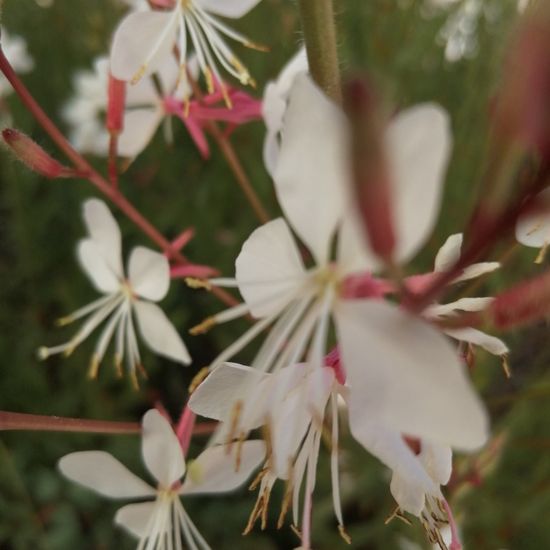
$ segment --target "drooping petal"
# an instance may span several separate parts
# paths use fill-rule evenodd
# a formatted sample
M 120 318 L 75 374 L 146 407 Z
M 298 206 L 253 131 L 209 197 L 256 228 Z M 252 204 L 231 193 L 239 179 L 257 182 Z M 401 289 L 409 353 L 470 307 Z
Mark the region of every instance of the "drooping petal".
M 115 32 L 111 49 L 111 72 L 117 79 L 129 81 L 138 75 L 145 76 L 155 71 L 165 57 L 169 57 L 174 44 L 178 21 L 176 14 L 178 7 L 171 12 L 152 11 L 136 12 L 131 13 L 123 19 Z
M 133 249 L 129 259 L 128 268 L 128 274 L 129 282 L 134 293 L 143 298 L 154 301 L 162 300 L 166 295 L 168 291 L 170 283 L 170 267 L 167 258 L 162 254 L 144 247 L 139 246 Z
M 329 249 L 336 227 L 342 216 L 347 201 L 350 173 L 348 166 L 346 125 L 343 114 L 317 87 L 307 75 L 302 74 L 295 77 L 282 130 L 282 144 L 274 178 L 278 198 L 282 208 L 292 227 L 309 248 L 319 264 L 325 264 L 328 258 Z
M 265 445 L 263 441 L 247 441 L 241 445 L 239 467 L 237 471 L 235 456 L 230 453 L 225 445 L 215 446 L 209 448 L 199 455 L 196 460 L 189 464 L 189 471 L 180 493 L 185 495 L 227 492 L 235 490 L 245 482 L 256 468 L 258 468 L 265 458 Z
M 255 7 L 261 0 L 195 0 L 197 4 L 205 10 L 224 17 L 237 19 L 242 17 Z
M 550 216 L 547 210 L 542 212 L 527 213 L 521 217 L 516 225 L 516 239 L 522 244 L 529 247 L 542 248 L 550 243 Z M 546 190 L 539 194 L 546 202 L 550 197 L 550 190 Z
M 394 184 L 395 218 L 398 239 L 396 257 L 401 262 L 405 262 L 413 256 L 427 240 L 436 222 L 440 207 L 441 196 L 452 140 L 447 113 L 440 107 L 434 104 L 423 104 L 409 109 L 399 114 L 389 126 L 386 136 L 388 160 Z
M 102 254 L 100 249 L 96 242 L 91 239 L 85 239 L 78 242 L 77 252 L 77 256 L 81 266 L 88 276 L 95 288 L 100 292 L 109 294 L 117 292 L 120 288 L 120 281 L 108 264 L 106 259 Z
M 155 508 L 155 504 L 153 500 L 148 502 L 136 503 L 124 506 L 117 511 L 114 520 L 115 524 L 122 526 L 124 528 L 131 534 L 138 538 L 141 538 L 147 535 L 147 530 L 150 520 Z
M 444 332 L 448 335 L 460 341 L 466 342 L 481 347 L 493 355 L 502 356 L 507 354 L 509 350 L 505 343 L 498 338 L 485 333 L 481 330 L 469 328 L 451 329 L 445 329 Z
M 64 476 L 108 498 L 139 498 L 156 495 L 156 491 L 146 483 L 131 472 L 110 454 L 102 451 L 83 451 L 69 454 L 61 458 L 58 464 L 60 470 Z
M 123 157 L 133 158 L 143 151 L 153 137 L 162 119 L 163 115 L 161 110 L 154 108 L 145 108 L 125 111 L 123 130 L 119 136 L 118 141 L 118 154 Z
M 447 304 L 434 304 L 430 306 L 424 311 L 424 315 L 428 318 L 435 318 L 452 315 L 459 311 L 468 312 L 472 312 L 481 311 L 487 308 L 495 299 L 491 297 L 466 297 Z
M 354 409 L 357 423 L 361 422 L 358 415 L 362 413 L 364 422 L 378 422 L 398 432 L 467 450 L 478 448 L 486 441 L 488 429 L 487 415 L 468 378 L 453 346 L 441 333 L 423 321 L 390 304 L 373 300 L 341 302 L 337 314 L 337 328 L 344 366 L 351 389 L 349 406 Z
M 418 459 L 407 445 L 399 433 L 392 430 L 381 424 L 374 425 L 372 421 L 366 421 L 360 406 L 356 403 L 350 404 L 349 413 L 350 429 L 354 438 L 376 457 L 393 471 L 395 481 L 392 479 L 392 493 L 401 507 L 408 512 L 419 515 L 424 503 L 424 493 L 432 494 L 437 493 L 438 487 L 428 474 Z M 401 479 L 406 483 L 398 483 Z
M 142 453 L 145 464 L 150 472 L 163 488 L 168 488 L 175 482 L 182 478 L 186 469 L 183 452 L 177 437 L 168 421 L 155 409 L 151 409 L 144 416 L 142 420 Z
M 466 267 L 463 271 L 461 275 L 454 279 L 453 283 L 461 282 L 473 279 L 492 272 L 500 268 L 501 264 L 498 262 L 481 262 Z
M 95 243 L 108 266 L 120 280 L 123 276 L 121 249 L 121 237 L 120 230 L 117 223 L 106 204 L 102 201 L 97 199 L 89 199 L 83 203 L 83 216 L 90 237 Z
M 260 318 L 274 314 L 288 303 L 290 294 L 294 289 L 298 290 L 305 279 L 305 269 L 295 242 L 287 224 L 281 217 L 265 224 L 254 231 L 244 244 L 236 261 L 236 277 L 241 294 L 249 307 L 253 316 Z
M 133 304 L 142 338 L 150 349 L 156 353 L 163 356 L 186 365 L 192 361 L 184 343 L 173 325 L 157 304 L 143 301 L 137 300 Z
M 452 471 L 452 451 L 449 446 L 434 444 L 422 439 L 419 457 L 424 466 L 434 481 L 442 485 L 446 485 L 451 477 Z
M 365 271 L 374 272 L 378 271 L 382 266 L 381 260 L 371 251 L 370 246 L 367 241 L 365 233 L 353 207 L 345 217 L 340 227 L 338 234 L 338 244 L 337 248 L 338 264 L 339 269 L 343 274 L 348 275 Z
M 270 376 L 249 367 L 233 363 L 224 363 L 215 369 L 200 385 L 192 394 L 189 401 L 189 406 L 196 414 L 219 421 L 230 422 L 234 403 L 247 398 L 248 382 L 257 390 L 259 383 Z
M 459 260 L 461 253 L 461 249 L 463 241 L 463 235 L 459 233 L 449 236 L 448 238 L 438 252 L 435 259 L 434 271 L 439 272 L 444 272 L 451 268 Z

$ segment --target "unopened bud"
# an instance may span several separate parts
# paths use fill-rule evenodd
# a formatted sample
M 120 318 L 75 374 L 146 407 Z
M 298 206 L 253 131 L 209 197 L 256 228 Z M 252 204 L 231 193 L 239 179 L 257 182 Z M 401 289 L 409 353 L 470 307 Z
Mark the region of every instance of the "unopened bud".
M 496 296 L 487 311 L 492 322 L 498 329 L 508 329 L 536 322 L 550 316 L 550 271 L 537 277 L 518 284 Z
M 108 95 L 107 118 L 106 123 L 107 128 L 110 133 L 120 133 L 123 128 L 123 124 L 125 104 L 125 98 L 126 86 L 125 82 L 117 79 L 109 74 Z
M 350 121 L 352 137 L 352 162 L 354 186 L 361 218 L 366 230 L 368 239 L 374 252 L 388 263 L 392 263 L 392 258 L 396 243 L 393 220 L 392 195 L 391 182 L 384 152 L 384 122 L 369 84 L 364 79 L 354 79 L 345 87 L 344 98 L 345 108 Z
M 2 130 L 2 137 L 11 150 L 18 159 L 20 161 L 33 171 L 38 173 L 43 176 L 51 179 L 63 177 L 71 177 L 75 175 L 75 171 L 69 168 L 64 166 L 52 157 L 41 147 L 28 136 L 14 129 L 8 129 Z

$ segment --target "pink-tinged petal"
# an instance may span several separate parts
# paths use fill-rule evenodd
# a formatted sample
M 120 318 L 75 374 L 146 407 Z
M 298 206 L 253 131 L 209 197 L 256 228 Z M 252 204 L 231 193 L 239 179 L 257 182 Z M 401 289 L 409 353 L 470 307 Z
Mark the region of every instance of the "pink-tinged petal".
M 463 239 L 463 235 L 460 233 L 449 236 L 436 255 L 434 269 L 437 272 L 445 272 L 454 266 L 460 258 Z
M 166 295 L 168 291 L 170 283 L 170 267 L 167 258 L 162 254 L 144 247 L 138 246 L 132 250 L 128 264 L 128 273 L 129 283 L 133 292 L 137 295 L 143 298 L 154 301 L 162 300 Z
M 191 359 L 186 347 L 173 325 L 161 309 L 154 303 L 136 300 L 134 303 L 134 307 L 141 335 L 148 347 L 154 352 L 160 355 L 186 365 L 191 364 Z
M 234 363 L 224 363 L 215 369 L 199 386 L 192 394 L 189 401 L 189 407 L 198 415 L 224 422 L 228 422 L 232 419 L 234 403 L 245 400 L 248 395 L 249 383 L 256 391 L 262 380 L 266 380 L 270 376 L 252 368 Z
M 505 343 L 498 338 L 487 334 L 479 330 L 471 328 L 461 328 L 459 329 L 445 329 L 445 333 L 453 338 L 460 341 L 465 342 L 481 347 L 490 353 L 497 356 L 502 356 L 507 354 L 509 350 Z
M 155 509 L 155 504 L 154 500 L 149 502 L 137 503 L 124 506 L 117 511 L 114 520 L 115 524 L 121 526 L 134 536 L 138 538 L 146 537 L 147 531 L 151 517 Z
M 343 361 L 351 391 L 350 406 L 354 411 L 356 423 L 361 423 L 358 414 L 362 413 L 364 422 L 379 423 L 401 433 L 466 450 L 478 449 L 488 437 L 488 416 L 470 382 L 454 348 L 444 335 L 431 326 L 394 305 L 375 300 L 357 301 L 340 302 L 337 312 L 337 328 Z
M 236 261 L 236 277 L 241 294 L 255 317 L 264 317 L 275 313 L 289 303 L 289 295 L 294 290 L 298 291 L 305 280 L 306 274 L 297 246 L 287 224 L 281 217 L 265 224 L 254 231 L 244 244 Z
M 110 454 L 102 451 L 83 451 L 69 454 L 61 458 L 58 464 L 61 473 L 69 479 L 108 498 L 118 499 L 127 498 L 141 498 L 155 495 L 156 491 L 130 471 Z
M 144 416 L 142 422 L 142 453 L 145 464 L 150 472 L 163 488 L 169 488 L 174 483 L 182 478 L 186 469 L 182 450 L 177 437 L 170 424 L 162 414 L 156 409 L 151 409 Z
M 120 80 L 130 81 L 137 76 L 145 76 L 157 70 L 165 58 L 171 56 L 171 51 L 174 45 L 178 25 L 177 10 L 171 12 L 148 11 L 131 13 L 122 20 L 115 32 L 111 49 L 111 73 Z
M 111 269 L 96 242 L 90 239 L 86 239 L 78 242 L 77 255 L 81 266 L 88 276 L 96 289 L 101 292 L 109 294 L 117 292 L 120 288 L 120 282 L 117 276 Z
M 225 445 L 210 447 L 198 456 L 196 460 L 190 463 L 187 477 L 179 492 L 183 495 L 207 494 L 229 492 L 239 488 L 261 464 L 265 458 L 266 449 L 263 441 L 247 441 L 241 445 L 239 467 L 236 471 L 236 457 L 230 453 Z M 238 446 L 234 445 L 233 450 Z
M 423 104 L 409 109 L 399 114 L 389 126 L 386 137 L 388 160 L 394 183 L 395 217 L 398 240 L 398 248 L 396 256 L 400 262 L 406 262 L 423 246 L 433 229 L 438 217 L 444 180 L 451 149 L 452 139 L 448 115 L 442 108 L 434 104 Z
M 516 227 L 516 239 L 522 244 L 529 247 L 541 248 L 550 243 L 550 213 L 546 210 L 524 214 L 518 221 Z M 538 195 L 545 204 L 550 199 L 550 189 L 548 189 Z
M 121 237 L 120 230 L 117 223 L 106 204 L 102 201 L 97 199 L 89 199 L 83 203 L 83 216 L 90 238 L 94 241 L 105 261 L 113 273 L 121 280 L 123 276 L 121 250 Z
M 236 19 L 244 16 L 258 4 L 262 0 L 195 0 L 200 7 L 210 12 L 224 17 Z
M 452 282 L 456 283 L 465 281 L 473 279 L 492 272 L 500 268 L 501 264 L 498 262 L 481 262 L 483 263 L 478 263 L 467 266 L 457 278 Z
M 162 120 L 163 115 L 162 111 L 157 108 L 137 109 L 125 111 L 123 129 L 118 138 L 118 154 L 122 157 L 133 158 L 142 152 L 150 142 Z
M 292 227 L 309 248 L 319 264 L 327 263 L 332 239 L 343 214 L 350 182 L 347 142 L 347 128 L 343 113 L 334 103 L 327 98 L 308 76 L 303 74 L 296 77 L 291 93 L 282 131 L 282 144 L 274 177 L 277 195 L 282 208 Z

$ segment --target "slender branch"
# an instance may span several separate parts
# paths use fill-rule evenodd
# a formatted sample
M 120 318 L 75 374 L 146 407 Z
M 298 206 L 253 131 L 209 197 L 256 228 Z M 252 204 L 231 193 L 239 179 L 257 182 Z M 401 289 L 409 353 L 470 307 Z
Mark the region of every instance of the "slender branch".
M 236 180 L 258 219 L 262 224 L 266 223 L 270 220 L 270 216 L 265 209 L 254 189 L 243 167 L 233 146 L 215 121 L 211 120 L 205 120 L 204 124 L 207 130 L 215 140 Z M 200 101 L 203 95 L 200 89 L 192 75 L 188 73 L 187 77 L 193 91 L 194 96 Z
M 113 434 L 137 434 L 141 432 L 141 423 L 131 422 L 102 421 L 54 416 L 38 415 L 5 411 L 0 411 L 0 431 L 38 431 Z M 204 435 L 211 434 L 217 426 L 217 422 L 204 422 L 193 426 L 192 435 Z
M 341 101 L 340 73 L 338 60 L 337 45 L 333 0 L 299 0 L 299 4 L 302 26 L 310 71 L 313 78 L 324 91 L 337 102 Z

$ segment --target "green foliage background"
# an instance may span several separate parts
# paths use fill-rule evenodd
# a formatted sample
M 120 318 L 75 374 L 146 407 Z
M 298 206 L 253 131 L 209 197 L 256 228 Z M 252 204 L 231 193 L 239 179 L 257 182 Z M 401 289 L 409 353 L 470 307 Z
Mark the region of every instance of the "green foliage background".
M 73 328 L 55 329 L 54 320 L 94 298 L 94 292 L 75 261 L 75 243 L 83 234 L 80 206 L 83 199 L 96 194 L 89 184 L 79 181 L 46 182 L 15 162 L 6 151 L 0 151 L 0 408 L 12 411 L 99 419 L 136 420 L 158 399 L 176 417 L 184 400 L 190 378 L 243 330 L 237 322 L 198 338 L 186 337 L 195 363 L 189 370 L 145 353 L 145 364 L 151 379 L 136 393 L 126 380 L 118 381 L 106 360 L 95 383 L 85 377 L 93 337 L 68 359 L 53 358 L 42 364 L 35 358 L 36 347 L 66 341 Z M 450 233 L 461 231 L 477 195 L 484 152 L 489 101 L 498 82 L 504 49 L 517 17 L 515 0 L 486 0 L 476 29 L 476 54 L 453 64 L 446 62 L 440 31 L 448 17 L 468 0 L 457 2 L 447 10 L 430 10 L 425 2 L 410 0 L 338 0 L 337 5 L 342 67 L 348 71 L 368 70 L 395 108 L 421 101 L 439 101 L 452 115 L 455 143 L 443 210 L 437 230 L 419 258 L 409 268 L 411 273 L 429 269 L 436 250 Z M 513 380 L 505 381 L 497 361 L 478 352 L 475 380 L 492 413 L 495 433 L 504 434 L 506 442 L 479 486 L 453 492 L 453 503 L 463 530 L 466 549 L 525 550 L 550 548 L 549 431 L 548 327 L 544 325 L 506 337 L 512 348 Z M 111 524 L 117 506 L 63 480 L 55 469 L 58 458 L 71 451 L 100 448 L 111 452 L 139 474 L 143 473 L 137 437 L 15 432 L 0 435 L 0 549 L 132 549 L 134 542 Z M 120 183 L 130 200 L 169 237 L 189 226 L 196 227 L 196 238 L 185 251 L 194 261 L 213 265 L 230 276 L 240 245 L 257 224 L 214 144 L 212 159 L 204 163 L 184 130 L 176 124 L 175 146 L 167 148 L 158 134 L 149 149 L 132 164 Z M 4 0 L 2 23 L 9 31 L 25 36 L 37 66 L 24 80 L 41 103 L 60 125 L 60 107 L 71 94 L 71 77 L 76 69 L 89 68 L 94 57 L 107 51 L 111 33 L 124 11 L 114 0 L 56 0 L 52 8 L 42 10 L 31 0 Z M 396 522 L 383 525 L 394 506 L 389 491 L 389 473 L 350 438 L 344 436 L 342 454 L 342 490 L 348 529 L 356 549 L 397 549 L 402 536 L 425 546 L 421 529 Z M 299 543 L 289 529 L 255 532 L 244 539 L 241 534 L 255 497 L 246 492 L 214 499 L 189 499 L 184 505 L 215 549 L 292 549 Z M 295 1 L 266 0 L 235 26 L 271 47 L 271 53 L 241 52 L 261 87 L 275 76 L 299 45 L 300 33 Z M 257 190 L 273 216 L 279 213 L 272 186 L 261 160 L 263 123 L 257 122 L 237 130 L 232 140 Z M 220 306 L 213 297 L 176 282 L 162 306 L 182 333 Z M 326 456 L 320 463 L 314 522 L 314 547 L 320 549 L 345 548 L 335 529 Z M 534 251 L 519 251 L 512 263 L 478 290 L 482 296 L 541 268 L 533 265 Z M 55 148 L 13 95 L 0 108 L 11 113 L 13 123 L 53 153 Z M 150 244 L 131 223 L 115 211 L 123 231 L 126 252 L 135 244 Z M 271 526 L 277 517 L 280 491 L 273 496 Z M 467 469 L 472 459 L 457 457 L 458 469 Z M 190 453 L 199 452 L 201 441 L 197 440 Z M 250 358 L 251 351 L 241 357 L 243 362 Z

